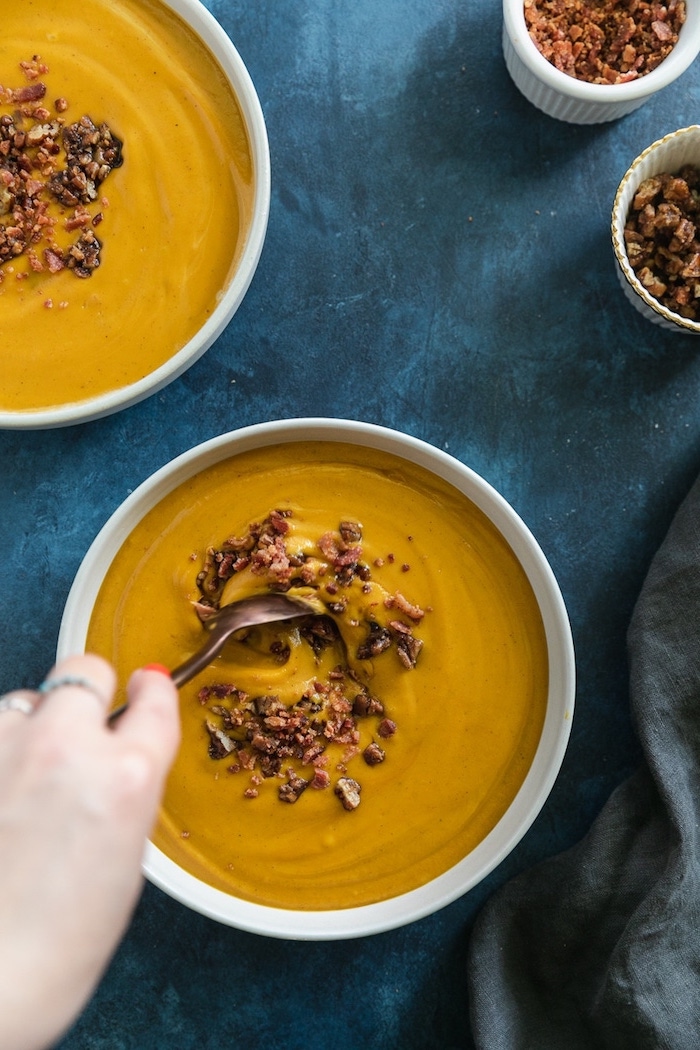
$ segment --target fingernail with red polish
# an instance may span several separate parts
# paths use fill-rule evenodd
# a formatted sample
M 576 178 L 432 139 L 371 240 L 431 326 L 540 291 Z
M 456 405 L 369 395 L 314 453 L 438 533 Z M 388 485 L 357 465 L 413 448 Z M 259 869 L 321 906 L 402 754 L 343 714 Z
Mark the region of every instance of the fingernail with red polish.
M 159 663 L 151 663 L 145 666 L 141 669 L 148 671 L 152 671 L 160 673 L 170 677 L 171 673 L 169 669 L 165 666 Z

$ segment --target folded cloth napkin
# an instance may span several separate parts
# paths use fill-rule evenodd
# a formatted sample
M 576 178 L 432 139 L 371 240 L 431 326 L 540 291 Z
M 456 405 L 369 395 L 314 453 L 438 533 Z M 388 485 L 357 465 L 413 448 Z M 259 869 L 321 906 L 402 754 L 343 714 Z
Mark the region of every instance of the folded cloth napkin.
M 628 634 L 631 710 L 644 754 L 645 766 L 613 793 L 585 838 L 578 845 L 516 878 L 498 891 L 478 916 L 469 947 L 469 973 L 472 1031 L 478 1050 L 695 1050 L 700 1047 L 700 547 L 700 478 L 678 511 L 667 536 L 654 559 L 635 608 Z

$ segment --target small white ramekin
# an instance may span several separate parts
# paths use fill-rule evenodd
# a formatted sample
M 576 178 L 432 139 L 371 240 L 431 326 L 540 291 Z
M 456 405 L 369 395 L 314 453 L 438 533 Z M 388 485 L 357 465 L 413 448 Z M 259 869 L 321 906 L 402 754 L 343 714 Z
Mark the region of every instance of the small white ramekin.
M 629 263 L 624 237 L 624 229 L 632 199 L 641 183 L 646 179 L 658 174 L 675 173 L 686 164 L 693 164 L 700 167 L 700 124 L 675 131 L 654 142 L 635 159 L 621 181 L 614 200 L 611 223 L 612 243 L 618 266 L 617 271 L 621 286 L 628 299 L 647 319 L 668 330 L 683 334 L 700 334 L 700 323 L 683 317 L 664 306 L 646 290 Z
M 551 117 L 573 124 L 595 124 L 614 120 L 635 110 L 657 92 L 676 80 L 694 60 L 700 50 L 700 0 L 686 0 L 687 17 L 677 43 L 669 55 L 650 73 L 632 82 L 614 85 L 591 84 L 568 75 L 557 69 L 542 55 L 529 35 L 524 13 L 524 0 L 503 0 L 503 51 L 508 70 L 516 86 L 531 103 Z

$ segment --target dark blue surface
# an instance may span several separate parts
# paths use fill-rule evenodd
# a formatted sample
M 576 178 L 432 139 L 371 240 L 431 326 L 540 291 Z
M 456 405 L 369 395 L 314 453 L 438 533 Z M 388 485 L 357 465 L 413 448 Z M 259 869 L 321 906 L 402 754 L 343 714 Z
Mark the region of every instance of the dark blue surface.
M 210 0 L 208 5 L 232 37 L 254 80 L 269 127 L 273 176 L 270 225 L 261 263 L 244 303 L 219 341 L 187 374 L 150 400 L 109 419 L 53 432 L 0 433 L 4 501 L 1 539 L 3 688 L 39 682 L 53 656 L 62 607 L 81 559 L 101 525 L 131 490 L 173 456 L 207 438 L 242 425 L 288 416 L 329 415 L 365 420 L 401 429 L 452 453 L 500 490 L 532 529 L 554 568 L 570 612 L 578 658 L 577 708 L 569 751 L 551 798 L 521 845 L 482 886 L 437 914 L 397 932 L 344 943 L 300 944 L 262 939 L 211 923 L 148 886 L 134 921 L 91 1007 L 62 1045 L 63 1050 L 206 1050 L 230 1045 L 285 1050 L 413 1050 L 460 1050 L 471 1047 L 465 984 L 466 949 L 472 920 L 485 898 L 509 876 L 580 839 L 614 786 L 636 766 L 637 752 L 628 711 L 624 631 L 652 554 L 700 467 L 700 341 L 660 331 L 629 306 L 617 283 L 608 229 L 613 195 L 629 163 L 651 141 L 698 118 L 700 68 L 692 68 L 677 83 L 622 122 L 590 128 L 567 126 L 538 113 L 514 89 L 501 58 L 501 9 L 495 0 Z

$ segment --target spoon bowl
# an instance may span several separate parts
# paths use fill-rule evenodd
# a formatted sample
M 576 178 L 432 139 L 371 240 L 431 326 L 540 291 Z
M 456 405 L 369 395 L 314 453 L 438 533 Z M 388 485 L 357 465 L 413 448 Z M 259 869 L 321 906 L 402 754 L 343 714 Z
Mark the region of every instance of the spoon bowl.
M 215 658 L 221 651 L 228 639 L 238 630 L 266 623 L 276 622 L 318 613 L 317 607 L 309 600 L 284 593 L 269 592 L 253 595 L 224 606 L 205 621 L 203 625 L 208 632 L 208 639 L 199 650 L 171 672 L 172 681 L 179 688 L 188 682 Z
M 319 613 L 318 605 L 311 600 L 280 592 L 268 592 L 253 595 L 225 605 L 202 623 L 209 635 L 201 648 L 171 672 L 171 678 L 178 689 L 203 670 L 222 650 L 227 640 L 237 631 L 261 624 L 278 622 Z M 112 710 L 108 717 L 108 724 L 112 725 L 129 707 L 125 703 Z

